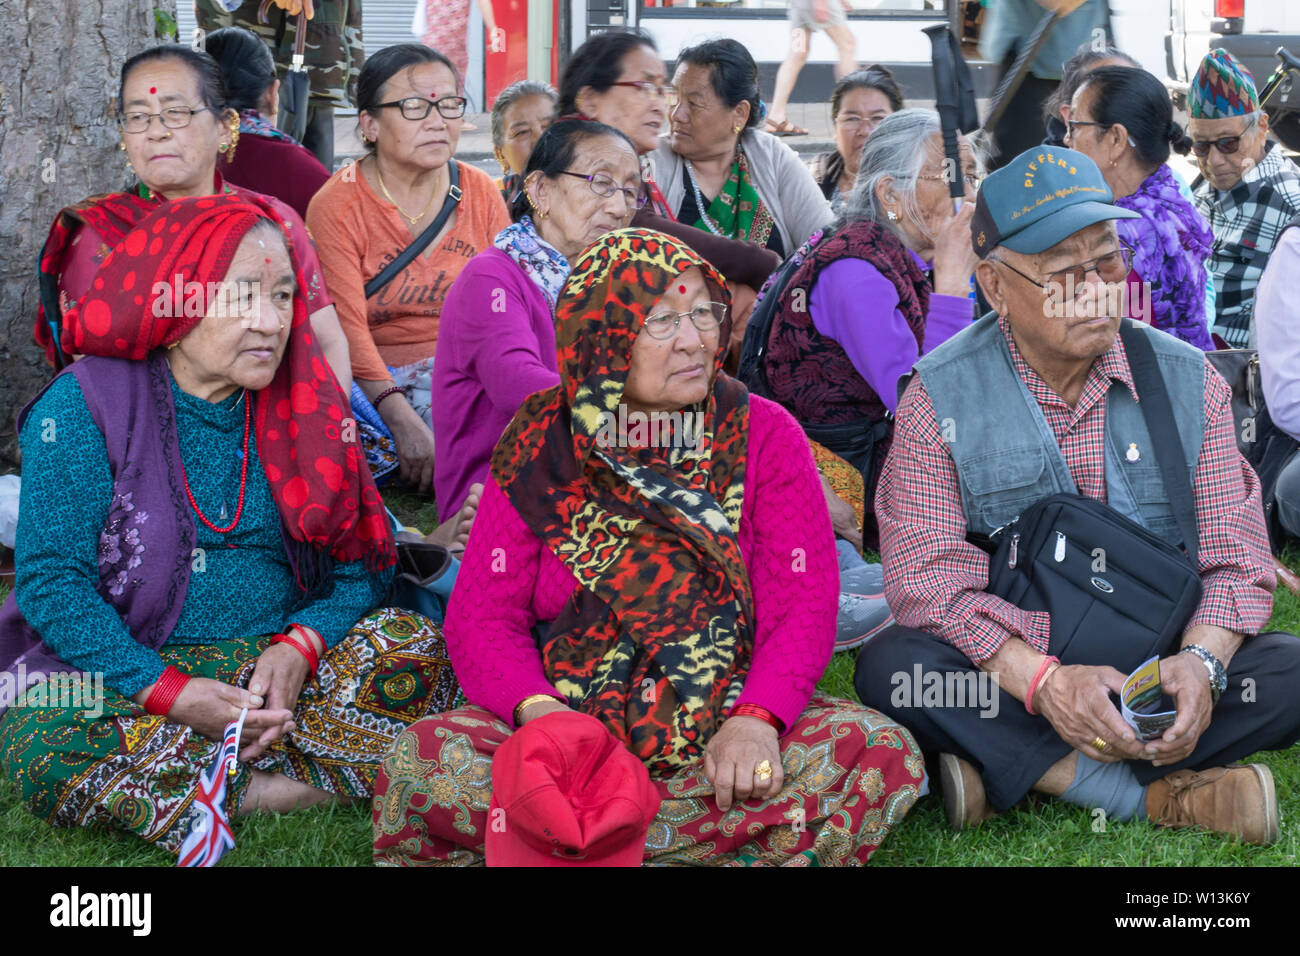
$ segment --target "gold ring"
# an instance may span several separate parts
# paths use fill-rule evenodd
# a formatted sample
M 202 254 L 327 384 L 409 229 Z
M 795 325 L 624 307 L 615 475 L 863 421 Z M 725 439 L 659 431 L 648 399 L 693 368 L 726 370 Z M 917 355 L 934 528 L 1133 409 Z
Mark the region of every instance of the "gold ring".
M 769 760 L 765 759 L 755 767 L 755 774 L 759 780 L 765 782 L 771 779 L 772 775 L 772 768 Z
M 1108 743 L 1103 739 L 1098 736 L 1094 738 L 1092 745 L 1098 752 L 1103 752 L 1108 748 Z

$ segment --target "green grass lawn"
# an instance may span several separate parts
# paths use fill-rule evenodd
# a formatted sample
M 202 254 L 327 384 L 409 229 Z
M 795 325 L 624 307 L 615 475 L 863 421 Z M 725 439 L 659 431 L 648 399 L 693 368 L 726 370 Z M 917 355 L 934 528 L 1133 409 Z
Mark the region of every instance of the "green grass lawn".
M 873 856 L 876 864 L 946 866 L 1025 865 L 1084 866 L 1151 866 L 1296 865 L 1300 845 L 1300 744 L 1288 751 L 1258 757 L 1273 770 L 1282 819 L 1280 842 L 1269 848 L 1248 847 L 1208 832 L 1161 830 L 1143 823 L 1108 825 L 1098 833 L 1087 810 L 1037 798 L 972 830 L 956 835 L 948 829 L 938 793 L 923 799 Z M 325 806 L 286 815 L 263 814 L 238 819 L 234 825 L 238 846 L 226 859 L 232 865 L 370 865 L 370 807 Z M 0 864 L 56 866 L 172 866 L 175 858 L 131 837 L 110 832 L 51 828 L 28 814 L 10 783 L 0 777 Z M 429 532 L 436 517 L 427 501 L 412 495 L 387 493 L 386 500 L 403 521 Z M 853 653 L 836 654 L 819 685 L 820 691 L 852 699 Z M 1269 629 L 1300 631 L 1300 602 L 1283 589 L 1277 595 Z M 1285 556 L 1293 568 L 1300 567 L 1300 552 L 1288 551 Z

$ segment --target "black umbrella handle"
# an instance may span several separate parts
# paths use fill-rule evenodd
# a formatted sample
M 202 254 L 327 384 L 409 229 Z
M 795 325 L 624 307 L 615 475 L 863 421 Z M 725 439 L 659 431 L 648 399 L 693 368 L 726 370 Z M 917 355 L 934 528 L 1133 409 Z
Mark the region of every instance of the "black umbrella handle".
M 959 200 L 964 194 L 964 185 L 958 140 L 958 133 L 961 122 L 960 109 L 961 94 L 954 62 L 954 46 L 952 34 L 946 25 L 935 25 L 922 30 L 929 36 L 932 46 L 932 64 L 936 97 L 936 110 L 940 115 L 945 162 L 945 171 L 956 170 L 956 174 L 947 177 L 950 196 Z M 959 48 L 955 55 L 960 56 Z

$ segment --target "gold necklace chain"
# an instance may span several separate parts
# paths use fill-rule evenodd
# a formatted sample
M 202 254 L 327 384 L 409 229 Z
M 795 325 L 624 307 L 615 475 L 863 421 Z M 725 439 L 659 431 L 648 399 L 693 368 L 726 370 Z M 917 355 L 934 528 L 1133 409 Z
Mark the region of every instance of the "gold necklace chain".
M 426 215 L 433 204 L 437 191 L 436 187 L 431 193 L 430 197 L 423 210 L 415 217 L 408 215 L 395 200 L 387 189 L 382 177 L 377 160 L 375 166 L 377 179 L 382 191 L 387 199 L 392 203 L 402 217 L 409 221 L 413 227 Z

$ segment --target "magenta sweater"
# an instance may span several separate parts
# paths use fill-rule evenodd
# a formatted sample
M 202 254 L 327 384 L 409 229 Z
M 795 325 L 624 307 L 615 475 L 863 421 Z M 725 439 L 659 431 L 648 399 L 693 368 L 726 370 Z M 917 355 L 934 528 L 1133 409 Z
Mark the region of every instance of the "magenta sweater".
M 752 585 L 756 623 L 752 664 L 739 702 L 764 706 L 790 728 L 806 706 L 833 652 L 839 583 L 834 539 L 819 477 L 805 435 L 793 418 L 779 405 L 751 395 L 750 425 L 739 541 Z M 536 622 L 553 620 L 579 583 L 562 562 L 530 531 L 496 483 L 489 478 L 447 610 L 444 633 L 453 668 L 470 703 L 488 708 L 509 724 L 518 702 L 533 694 L 561 696 L 547 680 L 531 629 Z
M 432 375 L 432 427 L 435 439 L 434 488 L 439 514 L 450 517 L 463 504 L 473 482 L 486 482 L 492 453 L 501 434 L 528 395 L 559 383 L 553 314 L 542 291 L 507 254 L 493 247 L 476 255 L 463 269 L 447 293 L 441 314 L 437 354 Z

